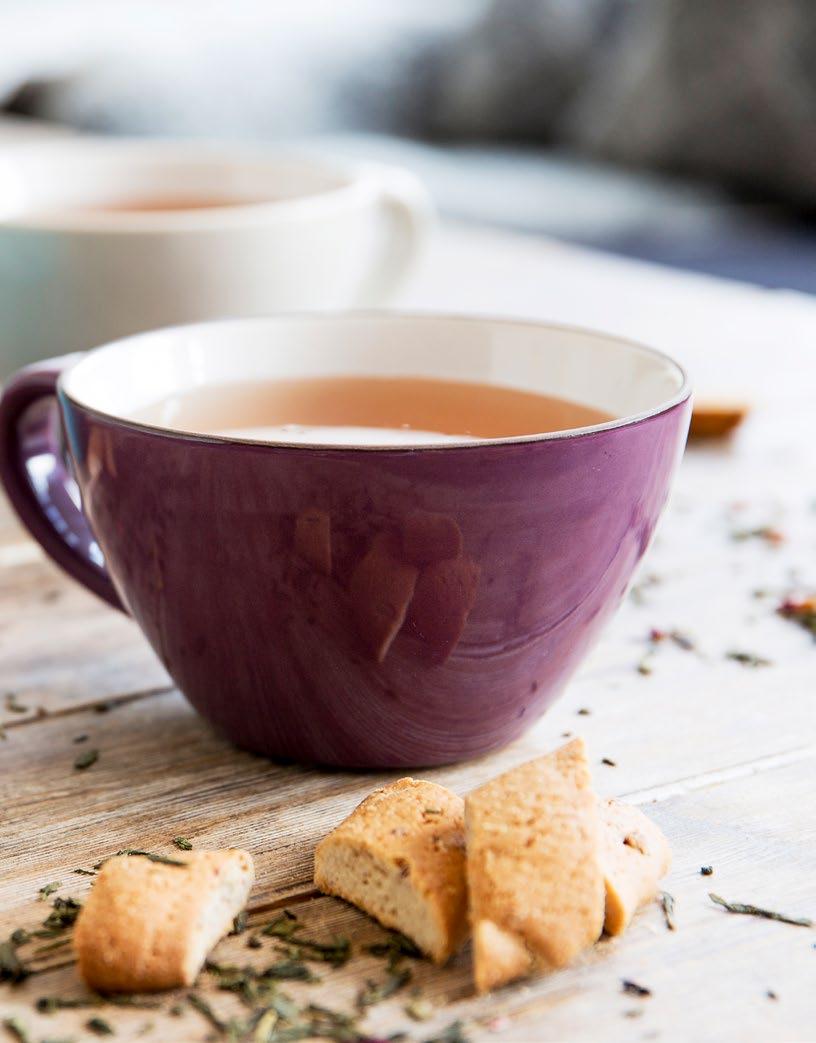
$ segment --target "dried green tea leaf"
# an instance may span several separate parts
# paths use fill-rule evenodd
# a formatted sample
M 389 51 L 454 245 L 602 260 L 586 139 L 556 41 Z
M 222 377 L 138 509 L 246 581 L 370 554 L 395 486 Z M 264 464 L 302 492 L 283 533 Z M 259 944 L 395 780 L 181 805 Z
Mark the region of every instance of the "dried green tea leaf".
M 73 765 L 75 770 L 85 770 L 92 766 L 99 759 L 99 751 L 95 749 L 89 749 L 77 756 Z
M 410 1002 L 405 1005 L 404 1009 L 407 1016 L 416 1021 L 420 1022 L 428 1020 L 433 1017 L 435 1011 L 433 1006 L 428 1000 L 421 997 L 415 997 Z
M 239 936 L 246 930 L 248 919 L 248 914 L 246 908 L 237 914 L 233 921 L 233 926 L 229 936 Z
M 120 849 L 115 855 L 110 857 L 126 856 L 135 857 L 143 857 L 155 863 L 164 865 L 182 867 L 187 867 L 188 863 L 159 854 L 138 849 Z M 107 860 L 106 858 L 94 865 L 95 870 L 100 870 Z
M 49 932 L 59 932 L 73 926 L 82 907 L 80 902 L 72 898 L 65 898 L 57 897 L 52 904 L 52 911 L 44 920 L 42 926 Z M 48 934 L 43 935 L 39 932 L 34 932 L 38 936 L 48 936 Z
M 384 981 L 379 983 L 368 980 L 365 985 L 358 993 L 356 999 L 356 1006 L 359 1011 L 375 1005 L 389 998 L 406 986 L 412 978 L 412 972 L 408 967 L 398 970 L 390 971 Z
M 46 884 L 38 890 L 39 901 L 43 901 L 62 886 L 61 881 L 57 881 Z
M 440 1034 L 434 1037 L 424 1040 L 423 1043 L 468 1043 L 467 1037 L 464 1034 L 464 1024 L 460 1019 L 452 1023 Z
M 22 1022 L 16 1017 L 11 1017 L 6 1019 L 2 1023 L 3 1027 L 10 1036 L 19 1043 L 32 1043 L 31 1037 Z
M 767 659 L 756 654 L 744 651 L 732 651 L 726 652 L 726 658 L 748 667 L 755 668 L 763 667 L 773 665 L 771 660 Z
M 189 851 L 193 849 L 192 842 L 182 836 L 173 837 L 173 843 L 179 850 Z
M 115 1034 L 113 1027 L 105 1019 L 98 1017 L 93 1017 L 84 1024 L 86 1028 L 95 1035 L 100 1036 L 106 1036 Z
M 21 960 L 16 951 L 16 944 L 10 939 L 0 944 L 0 982 L 20 983 L 29 976 L 30 971 Z
M 676 905 L 675 898 L 669 893 L 664 891 L 660 893 L 660 902 L 667 928 L 672 931 L 676 931 L 675 911 Z
M 715 904 L 719 905 L 731 913 L 753 916 L 786 923 L 797 926 L 808 927 L 814 927 L 814 921 L 804 917 L 793 917 L 749 904 L 730 902 L 713 893 L 709 893 L 709 897 Z

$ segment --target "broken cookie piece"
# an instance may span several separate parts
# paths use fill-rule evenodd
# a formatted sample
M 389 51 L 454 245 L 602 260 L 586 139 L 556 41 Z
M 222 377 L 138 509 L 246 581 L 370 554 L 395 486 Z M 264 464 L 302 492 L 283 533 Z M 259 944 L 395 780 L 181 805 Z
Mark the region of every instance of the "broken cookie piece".
M 108 859 L 97 874 L 92 891 L 78 917 L 74 933 L 74 944 L 81 976 L 90 988 L 100 992 L 147 992 L 192 985 L 211 947 L 230 930 L 235 916 L 244 908 L 255 877 L 252 857 L 248 852 L 238 849 L 185 852 L 180 865 L 158 863 L 144 857 L 121 855 Z
M 474 972 L 477 991 L 484 992 L 521 977 L 535 969 L 563 967 L 601 935 L 604 915 L 604 885 L 599 858 L 599 818 L 583 741 L 578 738 L 550 754 L 517 767 L 472 792 L 465 801 L 469 911 L 474 938 Z
M 714 402 L 696 401 L 693 406 L 689 432 L 689 440 L 698 440 L 721 439 L 729 435 L 743 422 L 749 411 L 749 407 L 745 403 L 727 402 Z
M 671 865 L 671 851 L 667 840 L 662 831 L 637 808 L 614 800 L 600 801 L 601 839 L 601 861 L 605 879 L 606 901 L 604 928 L 608 935 L 620 935 L 627 927 L 637 909 L 656 895 L 659 880 L 665 875 Z
M 463 810 L 463 800 L 449 790 L 433 783 L 404 778 L 372 793 L 338 827 L 318 844 L 315 854 L 315 885 L 323 892 L 343 898 L 365 911 L 385 926 L 402 932 L 437 963 L 443 964 L 461 944 L 467 932 Z

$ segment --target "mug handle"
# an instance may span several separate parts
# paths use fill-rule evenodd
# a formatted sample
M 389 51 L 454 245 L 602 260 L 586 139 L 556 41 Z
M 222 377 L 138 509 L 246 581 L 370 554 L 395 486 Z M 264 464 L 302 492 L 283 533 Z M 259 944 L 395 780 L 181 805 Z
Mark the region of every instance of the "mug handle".
M 434 223 L 434 210 L 430 197 L 419 179 L 407 171 L 385 165 L 367 164 L 364 169 L 373 182 L 373 190 L 386 224 L 383 253 L 372 260 L 372 272 L 358 296 L 358 306 L 376 307 L 390 300 L 414 265 L 426 244 Z
M 80 353 L 37 363 L 21 370 L 10 379 L 0 398 L 0 480 L 21 521 L 54 561 L 76 580 L 113 607 L 126 612 L 105 567 L 101 551 L 81 507 L 78 487 L 70 471 L 63 447 L 60 413 L 56 395 L 58 378 L 63 371 L 80 358 Z

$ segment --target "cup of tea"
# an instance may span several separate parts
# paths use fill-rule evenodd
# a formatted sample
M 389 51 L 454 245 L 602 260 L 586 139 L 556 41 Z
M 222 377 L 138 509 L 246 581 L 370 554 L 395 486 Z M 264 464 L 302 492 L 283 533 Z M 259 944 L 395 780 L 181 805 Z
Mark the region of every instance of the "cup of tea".
M 73 140 L 9 146 L 0 151 L 0 380 L 25 363 L 59 353 L 86 349 L 149 328 L 231 315 L 258 315 L 283 310 L 337 309 L 385 304 L 411 267 L 427 236 L 431 211 L 429 198 L 416 178 L 399 168 L 293 158 L 258 148 L 185 142 Z
M 274 757 L 359 768 L 399 768 L 457 761 L 505 744 L 529 726 L 555 699 L 620 601 L 652 535 L 684 445 L 690 414 L 689 384 L 679 365 L 656 350 L 600 333 L 536 323 L 421 315 L 353 314 L 228 320 L 161 330 L 121 340 L 79 356 L 28 367 L 10 381 L 0 401 L 0 477 L 23 522 L 57 563 L 97 595 L 135 620 L 172 678 L 196 709 L 238 745 Z

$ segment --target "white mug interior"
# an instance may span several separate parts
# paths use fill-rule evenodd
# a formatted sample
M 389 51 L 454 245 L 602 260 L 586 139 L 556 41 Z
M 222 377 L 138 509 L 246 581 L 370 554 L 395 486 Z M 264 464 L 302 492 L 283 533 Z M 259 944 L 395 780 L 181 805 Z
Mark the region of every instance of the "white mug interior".
M 686 374 L 671 358 L 643 345 L 598 332 L 534 322 L 425 315 L 350 313 L 344 315 L 296 316 L 227 320 L 158 330 L 122 340 L 92 351 L 61 377 L 61 391 L 75 402 L 95 412 L 144 427 L 139 415 L 150 406 L 200 388 L 237 383 L 320 376 L 417 377 L 495 385 L 554 396 L 602 411 L 614 419 L 591 427 L 538 435 L 489 440 L 493 443 L 562 437 L 629 424 L 671 408 L 690 395 Z M 171 419 L 159 429 L 187 437 L 217 437 L 174 427 Z M 359 448 L 385 448 L 368 442 Z

